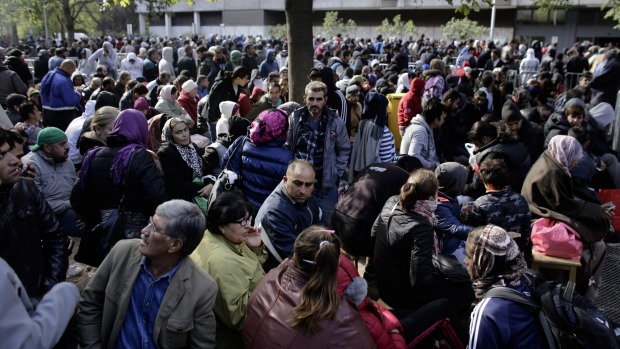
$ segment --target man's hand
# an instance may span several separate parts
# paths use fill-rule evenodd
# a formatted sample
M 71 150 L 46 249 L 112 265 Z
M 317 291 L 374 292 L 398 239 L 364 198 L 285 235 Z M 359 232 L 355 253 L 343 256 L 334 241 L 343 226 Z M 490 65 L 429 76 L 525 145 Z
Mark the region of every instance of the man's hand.
M 22 172 L 21 176 L 28 179 L 34 179 L 36 174 L 36 172 L 34 166 L 31 164 L 27 164 L 22 168 Z

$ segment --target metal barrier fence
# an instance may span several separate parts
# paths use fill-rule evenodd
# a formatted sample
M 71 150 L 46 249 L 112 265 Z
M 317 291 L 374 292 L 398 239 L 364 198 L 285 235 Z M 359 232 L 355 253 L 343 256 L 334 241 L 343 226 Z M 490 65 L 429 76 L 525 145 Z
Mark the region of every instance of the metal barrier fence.
M 580 79 L 584 74 L 585 73 L 566 73 L 564 77 L 564 87 L 565 91 L 566 91 L 575 87 L 578 83 Z

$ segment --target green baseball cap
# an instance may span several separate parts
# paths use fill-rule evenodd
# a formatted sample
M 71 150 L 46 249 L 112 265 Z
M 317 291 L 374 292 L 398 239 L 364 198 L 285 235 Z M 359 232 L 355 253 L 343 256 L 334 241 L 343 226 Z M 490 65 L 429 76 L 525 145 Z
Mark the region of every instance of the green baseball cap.
M 58 128 L 54 127 L 46 127 L 40 131 L 37 137 L 37 142 L 31 149 L 33 152 L 38 150 L 42 146 L 47 144 L 51 144 L 62 141 L 66 140 L 67 138 L 66 134 Z

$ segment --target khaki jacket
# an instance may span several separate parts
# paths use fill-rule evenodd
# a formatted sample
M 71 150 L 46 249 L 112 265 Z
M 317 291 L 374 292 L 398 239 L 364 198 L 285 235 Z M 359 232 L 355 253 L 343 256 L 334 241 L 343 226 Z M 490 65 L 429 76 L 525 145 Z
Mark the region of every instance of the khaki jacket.
M 124 321 L 135 281 L 138 275 L 142 255 L 137 251 L 139 240 L 119 240 L 103 262 L 82 294 L 79 306 L 79 348 L 113 348 Z M 154 327 L 153 339 L 158 348 L 214 348 L 216 324 L 213 309 L 217 292 L 217 286 L 213 278 L 196 266 L 189 258 L 185 258 L 172 278 L 159 310 Z

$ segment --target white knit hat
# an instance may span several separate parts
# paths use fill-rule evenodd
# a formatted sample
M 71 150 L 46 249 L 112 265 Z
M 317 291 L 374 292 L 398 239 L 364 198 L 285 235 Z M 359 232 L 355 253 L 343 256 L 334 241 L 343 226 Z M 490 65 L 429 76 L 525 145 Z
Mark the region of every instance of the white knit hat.
M 192 90 L 197 89 L 198 86 L 197 85 L 193 80 L 187 80 L 182 86 L 183 91 L 184 91 L 187 93 L 191 92 Z

